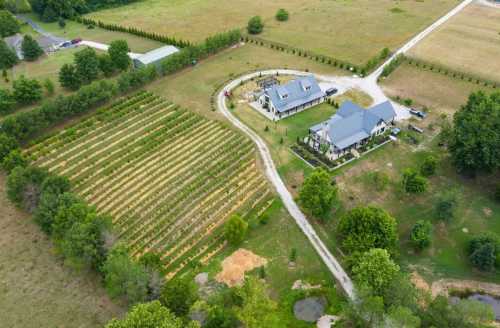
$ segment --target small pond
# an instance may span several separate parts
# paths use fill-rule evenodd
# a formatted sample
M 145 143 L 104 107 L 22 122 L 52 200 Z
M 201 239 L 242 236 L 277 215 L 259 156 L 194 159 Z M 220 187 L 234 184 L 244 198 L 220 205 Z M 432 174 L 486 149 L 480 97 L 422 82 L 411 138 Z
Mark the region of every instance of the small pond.
M 497 321 L 500 321 L 500 298 L 496 298 L 492 296 L 485 294 L 475 293 L 474 293 L 461 297 L 455 296 L 451 296 L 450 299 L 454 303 L 461 299 L 475 300 L 492 306 Z

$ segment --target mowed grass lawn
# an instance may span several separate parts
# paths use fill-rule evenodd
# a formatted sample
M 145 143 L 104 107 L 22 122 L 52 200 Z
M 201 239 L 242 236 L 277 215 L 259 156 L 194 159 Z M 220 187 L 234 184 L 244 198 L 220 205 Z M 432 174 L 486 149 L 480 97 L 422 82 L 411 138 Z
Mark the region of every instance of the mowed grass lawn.
M 381 84 L 384 91 L 387 95 L 394 98 L 398 96 L 404 99 L 408 98 L 413 99 L 416 104 L 427 107 L 431 110 L 437 109 L 451 116 L 461 105 L 465 104 L 470 93 L 481 90 L 485 92 L 491 92 L 495 90 L 473 82 L 466 81 L 441 74 L 434 71 L 426 70 L 404 63 L 393 72 L 387 79 L 383 80 Z
M 500 82 L 500 9 L 488 7 L 478 4 L 472 4 L 435 31 L 410 51 L 410 55 L 448 67 L 456 70 L 465 72 Z
M 331 66 L 301 57 L 250 44 L 247 44 L 235 49 L 229 49 L 219 54 L 213 56 L 195 66 L 191 67 L 173 75 L 161 78 L 149 85 L 147 89 L 164 96 L 175 103 L 198 112 L 203 115 L 213 118 L 221 118 L 220 114 L 213 111 L 210 102 L 211 95 L 226 82 L 249 71 L 263 69 L 286 68 L 311 71 L 317 73 L 334 75 L 345 75 L 346 71 L 339 70 Z
M 0 319 L 2 327 L 21 328 L 35 328 L 72 327 L 93 328 L 101 327 L 113 317 L 120 316 L 125 312 L 125 308 L 121 308 L 110 300 L 94 275 L 83 272 L 75 272 L 67 268 L 55 254 L 54 248 L 49 240 L 27 214 L 18 210 L 7 200 L 5 190 L 5 174 L 0 174 L 0 274 L 2 278 L 0 282 Z
M 121 7 L 98 11 L 87 16 L 104 22 L 136 27 L 147 31 L 156 32 L 196 42 L 216 33 L 235 28 L 244 28 L 251 16 L 262 15 L 265 25 L 262 37 L 271 40 L 331 56 L 358 64 L 362 64 L 386 47 L 396 49 L 417 32 L 423 29 L 459 2 L 455 0 L 411 0 L 396 2 L 392 0 L 380 0 L 375 3 L 368 0 L 348 0 L 336 1 L 314 0 L 279 0 L 275 1 L 255 0 L 222 0 L 218 1 L 204 0 L 145 0 Z M 278 8 L 286 8 L 291 14 L 288 22 L 280 23 L 275 20 L 274 16 Z

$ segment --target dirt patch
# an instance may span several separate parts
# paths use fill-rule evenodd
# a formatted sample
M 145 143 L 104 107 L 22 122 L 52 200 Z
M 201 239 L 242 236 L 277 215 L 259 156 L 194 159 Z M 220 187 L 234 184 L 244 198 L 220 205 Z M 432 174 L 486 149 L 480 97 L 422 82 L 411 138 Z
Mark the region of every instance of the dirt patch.
M 483 212 L 486 217 L 491 217 L 492 213 L 492 210 L 489 208 L 485 207 L 484 209 L 483 207 Z
M 262 266 L 266 264 L 267 260 L 245 249 L 239 249 L 222 261 L 222 271 L 218 273 L 215 279 L 219 282 L 224 283 L 230 287 L 239 286 L 243 283 L 245 276 L 245 272 L 250 271 L 254 269 Z
M 430 287 L 429 285 L 424 279 L 418 272 L 414 271 L 411 275 L 410 277 L 411 281 L 415 286 L 416 288 L 426 292 L 429 292 L 431 288 Z
M 476 281 L 467 280 L 447 279 L 442 279 L 432 283 L 431 289 L 433 298 L 438 295 L 443 295 L 447 296 L 452 291 L 464 291 L 471 292 L 484 293 L 496 297 L 500 297 L 500 284 L 496 284 Z

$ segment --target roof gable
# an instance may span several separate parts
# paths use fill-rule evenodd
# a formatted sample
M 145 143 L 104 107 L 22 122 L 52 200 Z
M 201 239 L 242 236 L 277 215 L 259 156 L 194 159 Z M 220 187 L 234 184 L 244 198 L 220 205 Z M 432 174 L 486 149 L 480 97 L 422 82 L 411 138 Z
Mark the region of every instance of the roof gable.
M 173 46 L 169 45 L 163 47 L 161 47 L 148 52 L 143 55 L 136 58 L 137 60 L 141 62 L 145 65 L 155 62 L 171 55 L 179 51 L 179 49 Z
M 370 136 L 375 127 L 382 121 L 389 122 L 393 120 L 396 115 L 395 111 L 392 105 L 389 101 L 374 106 L 366 110 L 350 101 L 344 102 L 335 115 L 333 115 L 327 123 L 328 134 L 331 141 L 334 145 L 341 149 L 345 148 Z
M 320 98 L 324 96 L 324 95 L 314 77 L 312 75 L 299 78 L 291 81 L 283 85 L 274 85 L 267 89 L 266 89 L 265 93 L 269 96 L 271 101 L 278 112 L 282 112 Z

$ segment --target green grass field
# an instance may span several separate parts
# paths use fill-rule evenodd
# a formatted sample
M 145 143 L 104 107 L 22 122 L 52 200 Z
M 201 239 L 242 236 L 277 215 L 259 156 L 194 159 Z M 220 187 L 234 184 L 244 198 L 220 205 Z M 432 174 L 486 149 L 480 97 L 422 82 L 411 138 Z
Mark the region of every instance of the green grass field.
M 325 74 L 345 75 L 347 72 L 328 65 L 316 62 L 306 58 L 272 50 L 268 48 L 248 44 L 236 49 L 230 49 L 209 58 L 201 62 L 196 66 L 186 69 L 178 73 L 160 79 L 149 85 L 147 89 L 164 96 L 176 103 L 191 109 L 203 115 L 213 118 L 221 118 L 220 114 L 212 111 L 210 104 L 210 98 L 214 91 L 230 80 L 249 71 L 272 68 L 286 68 L 312 71 Z
M 121 316 L 125 309 L 114 303 L 107 297 L 106 293 L 95 275 L 84 272 L 75 272 L 64 266 L 62 259 L 58 258 L 50 241 L 34 223 L 27 214 L 18 210 L 7 200 L 5 190 L 5 175 L 0 173 L 0 215 L 1 219 L 0 230 L 0 274 L 2 278 L 0 284 L 1 327 L 22 328 L 42 328 L 65 327 L 100 328 L 113 317 Z
M 240 0 L 224 0 L 215 2 L 208 0 L 145 0 L 121 7 L 98 11 L 87 16 L 104 22 L 136 27 L 148 31 L 161 33 L 193 41 L 199 41 L 212 34 L 234 28 L 244 28 L 249 18 L 256 15 L 262 15 L 265 25 L 262 37 L 272 40 L 355 63 L 362 64 L 386 47 L 396 49 L 412 36 L 435 20 L 457 4 L 457 0 L 442 0 L 424 1 L 412 0 L 397 2 L 390 0 L 378 0 L 375 6 L 373 1 L 366 0 L 350 1 L 298 0 L 258 1 Z M 274 17 L 278 8 L 286 8 L 291 14 L 288 22 L 277 22 Z
M 500 82 L 500 62 L 499 58 L 500 48 L 500 10 L 479 4 L 472 4 L 447 22 L 441 27 L 430 35 L 410 51 L 410 55 L 456 70 Z
M 485 87 L 474 82 L 470 82 L 426 70 L 404 63 L 387 78 L 381 84 L 384 91 L 388 96 L 393 97 L 409 98 L 414 100 L 418 105 L 428 107 L 431 111 L 436 110 L 451 115 L 465 103 L 470 93 L 481 90 L 489 93 L 495 89 Z

